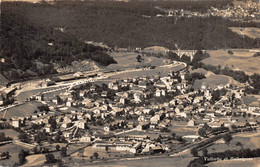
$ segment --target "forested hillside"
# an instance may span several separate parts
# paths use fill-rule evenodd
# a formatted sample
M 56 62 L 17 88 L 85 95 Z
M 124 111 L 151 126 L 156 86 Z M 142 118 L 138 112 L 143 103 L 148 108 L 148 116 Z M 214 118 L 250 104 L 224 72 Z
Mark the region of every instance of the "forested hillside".
M 259 47 L 259 39 L 244 38 L 231 31 L 228 27 L 245 26 L 258 26 L 253 23 L 243 23 L 233 22 L 218 17 L 198 18 L 200 17 L 188 18 L 160 17 L 154 17 L 158 14 L 164 14 L 153 7 L 160 5 L 164 7 L 167 6 L 167 2 L 130 2 L 132 3 L 99 1 L 95 2 L 60 1 L 53 4 L 42 3 L 4 2 L 1 5 L 1 56 L 6 59 L 5 63 L 0 63 L 0 72 L 10 79 L 25 78 L 38 75 L 44 75 L 56 72 L 53 66 L 59 65 L 64 66 L 75 60 L 91 59 L 102 65 L 108 65 L 112 63 L 117 63 L 105 52 L 108 50 L 98 47 L 84 44 L 83 41 L 91 41 L 102 42 L 111 47 L 146 47 L 155 45 L 159 45 L 167 47 L 174 50 L 176 43 L 180 49 L 215 49 L 227 47 L 228 48 L 254 48 Z M 186 9 L 190 9 L 193 4 L 197 10 L 204 10 L 212 5 L 217 7 L 218 3 L 202 3 L 206 5 L 190 2 Z M 185 3 L 181 3 L 174 5 L 180 9 Z M 220 0 L 221 5 L 224 5 Z

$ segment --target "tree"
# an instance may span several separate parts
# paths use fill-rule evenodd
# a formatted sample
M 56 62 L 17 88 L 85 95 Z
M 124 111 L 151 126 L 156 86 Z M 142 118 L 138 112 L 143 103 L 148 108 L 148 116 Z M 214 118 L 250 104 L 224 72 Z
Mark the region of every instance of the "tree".
M 228 53 L 228 54 L 233 55 L 233 51 L 229 50 Z
M 207 148 L 203 148 L 202 151 L 204 157 L 207 157 L 208 153 L 208 152 Z
M 181 58 L 181 62 L 182 61 L 188 64 L 191 62 L 191 58 L 188 56 L 184 54 L 183 54 Z
M 12 140 L 12 138 L 8 137 L 6 137 L 4 132 L 1 132 L 0 135 L 0 142 Z
M 229 145 L 229 143 L 233 138 L 231 134 L 229 133 L 227 134 L 223 137 L 223 138 L 225 142 L 225 143 Z
M 198 134 L 203 137 L 204 137 L 208 136 L 206 134 L 206 129 L 202 127 L 202 129 L 201 127 L 198 131 Z
M 96 160 L 99 156 L 100 155 L 96 152 L 94 152 L 93 155 L 94 158 L 95 156 Z
M 38 152 L 37 147 L 34 147 L 33 150 L 34 154 L 37 154 Z
M 60 150 L 60 146 L 58 145 L 55 146 L 57 152 L 58 151 Z
M 170 51 L 168 54 L 169 58 L 172 60 L 174 60 L 179 61 L 180 59 L 180 57 L 174 52 Z
M 49 152 L 46 156 L 45 154 L 46 162 L 48 164 L 57 162 L 56 161 L 56 160 L 53 154 L 49 154 Z
M 198 149 L 195 147 L 193 147 L 190 152 L 194 157 L 198 156 Z
M 136 58 L 138 62 L 141 62 L 142 59 L 140 55 L 139 54 Z
M 238 141 L 237 143 L 236 141 L 236 146 L 240 146 L 242 150 L 243 148 L 243 144 L 242 143 Z
M 67 148 L 66 147 L 62 147 L 60 151 L 60 155 L 63 157 L 66 157 L 67 155 Z
M 6 159 L 9 159 L 10 156 L 9 151 L 7 151 L 5 157 L 6 155 Z
M 149 146 L 149 151 L 150 155 L 154 154 L 154 150 L 150 147 Z
M 19 161 L 20 166 L 21 165 L 25 163 L 26 159 L 25 158 L 29 153 L 29 151 L 26 151 L 22 149 L 18 155 Z
M 56 120 L 53 116 L 49 118 L 48 122 L 51 126 L 51 128 L 55 129 L 57 125 L 57 124 Z
M 108 152 L 108 148 L 109 149 L 107 145 L 106 145 L 105 149 L 107 153 Z

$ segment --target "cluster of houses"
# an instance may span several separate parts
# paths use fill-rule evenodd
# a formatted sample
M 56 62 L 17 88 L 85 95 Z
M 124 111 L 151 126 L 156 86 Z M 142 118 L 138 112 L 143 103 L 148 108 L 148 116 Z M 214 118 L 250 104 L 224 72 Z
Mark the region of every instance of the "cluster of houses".
M 58 96 L 50 97 L 39 96 L 37 100 L 44 104 L 41 111 L 35 111 L 31 116 L 25 117 L 15 117 L 11 119 L 11 126 L 18 128 L 27 129 L 27 133 L 33 138 L 37 133 L 28 128 L 32 123 L 41 126 L 44 131 L 54 138 L 58 133 L 64 137 L 67 141 L 72 143 L 85 142 L 93 142 L 92 148 L 109 150 L 124 151 L 135 154 L 136 153 L 162 152 L 169 151 L 172 143 L 181 141 L 172 140 L 168 145 L 166 140 L 172 137 L 164 137 L 165 142 L 161 142 L 163 137 L 158 141 L 145 134 L 147 130 L 158 133 L 163 132 L 167 134 L 172 132 L 168 128 L 172 126 L 172 120 L 177 119 L 182 119 L 186 121 L 186 126 L 197 129 L 201 127 L 206 123 L 213 128 L 223 126 L 230 127 L 235 124 L 238 127 L 242 127 L 249 123 L 252 127 L 257 127 L 259 123 L 255 121 L 260 115 L 260 107 L 259 102 L 254 102 L 248 105 L 243 102 L 244 92 L 244 88 L 228 85 L 219 86 L 213 89 L 203 84 L 200 89 L 194 90 L 191 85 L 186 79 L 186 71 L 170 72 L 166 77 L 159 77 L 161 76 L 132 78 L 121 80 L 111 80 L 110 82 L 85 84 L 88 85 L 61 92 Z M 217 101 L 213 101 L 215 91 L 224 92 Z M 248 118 L 248 121 L 238 121 L 237 116 L 244 116 L 244 112 Z M 192 135 L 182 136 L 185 138 L 198 139 L 199 135 Z
M 254 2 L 248 3 L 246 1 L 247 5 L 243 5 L 241 4 L 239 5 L 229 6 L 226 8 L 221 9 L 213 7 L 212 7 L 205 12 L 189 11 L 190 10 L 178 9 L 165 9 L 158 7 L 154 7 L 160 10 L 165 12 L 167 17 L 171 17 L 175 16 L 180 17 L 189 17 L 187 18 L 196 17 L 201 17 L 218 16 L 226 18 L 232 18 L 236 19 L 239 18 L 243 19 L 245 18 L 254 19 L 258 19 L 260 15 L 259 11 L 259 7 L 257 2 Z M 158 13 L 157 17 L 165 17 L 165 15 L 159 14 Z
M 226 18 L 243 18 L 241 19 L 248 18 L 253 18 L 251 19 L 259 18 L 259 13 L 260 15 L 257 5 L 257 3 L 251 3 L 253 4 L 248 4 L 247 8 L 241 5 L 236 6 L 227 8 L 228 9 L 219 9 L 212 7 L 211 8 L 211 15 L 214 16 L 218 16 Z

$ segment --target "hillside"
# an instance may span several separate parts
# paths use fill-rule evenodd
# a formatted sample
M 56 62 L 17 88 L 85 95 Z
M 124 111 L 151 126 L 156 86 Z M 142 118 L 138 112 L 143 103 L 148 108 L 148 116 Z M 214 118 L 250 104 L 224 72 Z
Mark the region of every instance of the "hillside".
M 92 41 L 101 42 L 111 47 L 129 47 L 131 48 L 142 47 L 142 48 L 156 45 L 163 46 L 172 49 L 176 49 L 176 43 L 180 49 L 214 49 L 227 47 L 230 48 L 257 48 L 259 44 L 259 39 L 251 39 L 247 37 L 243 37 L 231 31 L 228 27 L 232 27 L 257 26 L 253 23 L 242 23 L 229 21 L 218 17 L 198 18 L 200 17 L 188 18 L 183 17 L 178 19 L 165 17 L 156 17 L 157 14 L 164 14 L 155 8 L 156 5 L 169 5 L 165 2 L 141 2 L 135 1 L 131 3 L 99 1 L 94 2 L 64 1 L 59 1 L 53 4 L 43 3 L 7 2 L 1 3 L 1 41 L 1 57 L 5 58 L 5 63 L 0 63 L 0 70 L 5 77 L 12 80 L 28 78 L 35 76 L 57 73 L 55 66 L 63 67 L 70 65 L 73 61 L 90 59 L 95 61 L 101 65 L 105 66 L 117 62 L 107 54 L 108 50 L 94 45 L 85 44 L 84 41 Z M 211 6 L 217 5 L 217 3 L 195 3 L 191 2 L 191 6 L 198 10 L 204 10 Z M 178 2 L 175 7 L 181 7 L 187 5 L 187 2 Z M 175 4 L 175 2 L 171 2 L 170 6 Z M 223 1 L 218 2 L 223 4 Z

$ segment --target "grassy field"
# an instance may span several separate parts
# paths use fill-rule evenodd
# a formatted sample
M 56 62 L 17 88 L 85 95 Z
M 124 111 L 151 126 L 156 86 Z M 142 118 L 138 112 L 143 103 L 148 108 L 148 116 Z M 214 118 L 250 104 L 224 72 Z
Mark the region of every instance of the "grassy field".
M 243 101 L 246 105 L 250 105 L 251 103 L 256 102 L 260 103 L 260 95 L 248 95 L 243 97 L 242 96 Z
M 19 161 L 18 156 L 18 155 L 21 150 L 22 149 L 27 150 L 27 148 L 20 145 L 15 144 L 11 143 L 13 144 L 9 144 L 1 146 L 0 147 L 0 151 L 1 149 L 0 153 L 5 152 L 3 151 L 8 151 L 11 156 L 9 159 L 3 160 L 0 161 L 0 165 L 5 166 L 10 166 L 15 165 L 13 164 Z
M 248 74 L 251 75 L 254 73 L 260 73 L 260 68 L 259 63 L 260 61 L 260 57 L 254 57 L 252 56 L 256 53 L 252 52 L 247 51 L 249 50 L 232 50 L 233 52 L 233 54 L 228 54 L 228 50 L 212 50 L 214 51 L 209 51 L 210 57 L 203 60 L 204 63 L 216 66 L 221 65 L 222 69 L 223 68 L 226 66 L 234 70 L 239 70 L 243 71 Z
M 34 95 L 43 91 L 46 91 L 50 89 L 46 89 L 42 88 L 44 89 L 39 89 L 31 90 L 23 92 L 22 92 L 15 98 L 19 101 L 23 101 L 32 96 L 33 95 Z
M 239 150 L 242 148 L 248 148 L 253 149 L 260 148 L 260 134 L 259 132 L 257 133 L 247 133 L 234 135 L 232 140 L 229 145 L 225 144 L 223 140 L 222 139 L 218 141 L 213 145 L 208 147 L 207 150 L 208 148 L 209 153 L 218 152 L 223 152 L 229 149 L 230 150 Z M 242 145 L 242 147 L 236 145 L 237 142 L 240 142 Z
M 250 158 L 246 159 L 238 159 L 223 161 L 219 161 L 208 164 L 208 167 L 235 167 L 233 166 L 238 167 L 259 167 L 260 162 L 260 158 Z
M 245 145 L 243 146 L 246 148 L 256 149 L 254 148 L 260 148 L 260 132 L 256 133 L 250 134 L 239 134 L 234 136 L 233 139 L 234 142 L 238 141 L 242 141 L 240 142 Z
M 190 161 L 194 159 L 194 157 L 188 156 L 184 156 L 182 157 L 178 157 L 164 158 L 146 159 L 139 159 L 128 161 L 120 161 L 108 162 L 105 164 L 100 164 L 95 166 L 113 166 L 128 167 L 149 167 L 153 166 L 154 167 L 158 166 L 171 167 L 186 167 L 189 163 Z M 94 166 L 96 165 L 92 165 Z
M 230 29 L 234 32 L 238 33 L 240 35 L 244 36 L 244 35 L 254 39 L 256 38 L 260 38 L 260 28 L 252 27 L 230 27 Z
M 171 71 L 176 71 L 180 70 L 184 68 L 184 65 L 177 65 L 174 67 L 159 67 L 155 69 L 153 69 L 137 71 L 124 72 L 122 73 L 116 74 L 110 77 L 112 79 L 123 79 L 135 77 L 145 77 L 143 76 L 153 77 L 157 75 L 162 77 L 163 76 L 167 76 L 167 74 Z
M 26 157 L 27 162 L 26 162 L 25 166 L 39 166 L 43 164 L 46 160 L 45 155 L 43 154 L 38 154 L 36 155 L 31 155 Z
M 108 70 L 126 69 L 129 68 L 138 68 L 150 66 L 157 66 L 162 65 L 169 64 L 169 59 L 153 57 L 142 56 L 142 54 L 133 52 L 113 52 L 110 54 L 117 62 L 117 64 L 112 64 L 107 67 Z M 142 59 L 142 61 L 140 62 L 138 62 L 136 56 L 140 55 Z
M 15 131 L 12 129 L 2 129 L 4 130 L 0 130 L 0 132 L 4 132 L 5 134 L 5 136 L 13 138 L 15 140 L 19 139 L 18 138 L 19 133 Z
M 7 110 L 5 117 L 7 119 L 8 119 L 15 116 L 18 117 L 24 117 L 31 116 L 33 114 L 34 110 L 36 110 L 38 106 L 42 105 L 42 103 L 33 101 L 29 102 L 28 102 L 22 105 L 15 107 L 12 108 Z M 5 112 L 1 112 L 0 115 L 0 117 L 3 117 L 4 113 Z
M 240 86 L 242 86 L 242 84 L 230 77 L 225 75 L 216 75 L 210 72 L 208 72 L 205 76 L 207 77 L 205 78 L 200 80 L 196 80 L 193 86 L 194 89 L 198 89 L 201 88 L 202 85 L 206 85 L 213 89 L 219 86 L 224 86 L 228 84 L 234 84 Z

